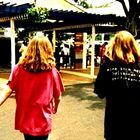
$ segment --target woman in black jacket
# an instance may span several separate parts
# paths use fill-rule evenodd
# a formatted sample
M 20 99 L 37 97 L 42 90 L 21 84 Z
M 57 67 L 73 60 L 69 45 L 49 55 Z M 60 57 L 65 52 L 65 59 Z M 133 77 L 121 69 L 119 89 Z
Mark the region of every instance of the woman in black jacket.
M 106 140 L 136 140 L 140 139 L 139 129 L 140 125 L 140 69 L 140 51 L 136 42 L 132 34 L 127 31 L 120 31 L 114 36 L 109 43 L 105 53 L 106 59 L 106 60 L 100 67 L 100 69 L 95 82 L 94 93 L 98 95 L 98 97 L 102 99 L 105 98 L 106 100 L 105 116 L 104 127 L 104 136 Z

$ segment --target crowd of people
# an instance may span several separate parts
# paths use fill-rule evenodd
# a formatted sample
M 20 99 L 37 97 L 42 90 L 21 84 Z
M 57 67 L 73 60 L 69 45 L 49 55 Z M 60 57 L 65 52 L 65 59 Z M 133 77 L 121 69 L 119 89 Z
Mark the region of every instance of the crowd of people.
M 108 42 L 104 42 L 103 44 L 95 44 L 95 57 L 94 55 L 95 66 L 99 66 L 100 64 L 104 62 L 105 58 L 105 54 L 104 56 L 105 52 Z M 91 58 L 92 52 L 91 54 L 92 50 L 92 46 L 90 44 L 87 50 L 87 66 L 91 65 Z
M 61 98 L 61 96 L 65 89 L 58 70 L 56 68 L 56 63 L 53 52 L 51 43 L 47 37 L 36 37 L 36 36 L 31 39 L 19 61 L 15 66 L 12 71 L 6 85 L 4 89 L 0 94 L 0 106 L 4 103 L 13 92 L 15 93 L 16 102 L 15 123 L 15 129 L 19 130 L 24 136 L 25 140 L 48 140 L 48 137 L 51 132 L 52 124 L 52 114 L 56 114 Z M 139 132 L 140 116 L 139 109 L 140 101 L 139 103 L 140 93 L 139 95 L 140 87 L 140 51 L 135 39 L 131 33 L 125 30 L 123 31 L 118 31 L 115 35 L 110 41 L 105 49 L 103 47 L 103 52 L 104 56 L 103 60 L 100 66 L 100 69 L 94 84 L 94 93 L 100 98 L 106 100 L 105 112 L 104 125 L 104 138 L 107 140 L 134 140 L 139 139 Z
M 55 53 L 54 53 L 56 60 L 57 69 L 60 70 L 60 67 L 64 68 L 68 68 L 75 69 L 76 58 L 76 54 L 75 47 L 72 45 L 62 44 L 61 46 L 57 46 L 55 50 Z M 104 44 L 97 45 L 96 43 L 95 48 L 95 66 L 99 66 L 100 64 L 104 62 L 104 57 L 105 59 L 104 55 L 106 48 L 106 47 L 108 43 L 106 42 L 102 43 Z M 88 48 L 87 46 L 86 61 L 86 67 L 90 66 L 91 64 L 91 56 L 92 52 L 91 54 L 92 48 L 90 44 Z
M 74 68 L 75 57 L 75 53 L 74 46 L 70 45 L 70 46 L 66 44 L 64 46 L 64 44 L 61 46 L 57 46 L 55 50 L 54 57 L 55 55 L 56 61 L 57 69 L 60 70 L 60 67 L 66 68 L 70 67 L 71 69 Z

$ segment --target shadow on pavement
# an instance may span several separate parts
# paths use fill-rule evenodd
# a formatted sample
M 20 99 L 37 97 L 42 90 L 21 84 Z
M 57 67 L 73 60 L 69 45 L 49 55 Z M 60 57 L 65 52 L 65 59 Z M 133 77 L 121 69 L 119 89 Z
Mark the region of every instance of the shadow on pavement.
M 87 101 L 89 103 L 89 107 L 86 108 L 91 109 L 104 109 L 105 104 L 105 100 L 102 100 L 98 98 L 96 94 L 93 93 L 94 83 L 83 83 L 83 84 L 67 85 L 65 87 L 65 93 L 64 91 L 63 96 L 70 96 L 74 97 L 78 99 L 78 101 Z

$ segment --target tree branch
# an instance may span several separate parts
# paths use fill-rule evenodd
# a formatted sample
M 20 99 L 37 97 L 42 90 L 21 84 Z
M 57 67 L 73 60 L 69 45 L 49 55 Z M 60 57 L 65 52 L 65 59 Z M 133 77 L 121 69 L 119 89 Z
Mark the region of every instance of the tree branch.
M 140 9 L 139 11 L 140 7 L 140 0 L 137 4 L 138 9 L 137 7 L 138 10 L 137 11 L 140 15 Z
M 115 0 L 121 3 L 123 7 L 124 11 L 127 17 L 129 13 L 129 12 L 124 1 L 125 0 Z

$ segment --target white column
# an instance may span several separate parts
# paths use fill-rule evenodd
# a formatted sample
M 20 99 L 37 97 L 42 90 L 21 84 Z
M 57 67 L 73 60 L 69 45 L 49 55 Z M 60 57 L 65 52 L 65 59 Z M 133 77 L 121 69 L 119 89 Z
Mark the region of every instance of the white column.
M 92 25 L 92 32 L 91 45 L 92 45 L 91 48 L 92 48 L 91 51 L 91 73 L 90 71 L 91 77 L 94 77 L 94 72 L 95 64 L 94 60 L 95 50 L 95 25 Z
M 53 46 L 53 50 L 55 53 L 56 41 L 56 32 L 57 31 L 53 30 L 53 35 L 52 40 Z
M 14 19 L 12 19 L 10 20 L 11 32 L 11 68 L 12 70 L 15 64 L 16 57 L 15 50 L 15 28 Z
M 82 60 L 83 58 L 82 64 L 82 68 L 85 69 L 86 69 L 86 65 L 87 57 L 86 59 L 87 53 L 87 47 L 86 49 L 87 45 L 87 33 L 83 33 L 83 56 Z
M 104 33 L 101 34 L 102 38 L 101 41 L 102 39 L 102 45 L 104 42 Z

